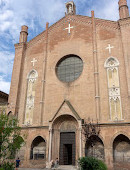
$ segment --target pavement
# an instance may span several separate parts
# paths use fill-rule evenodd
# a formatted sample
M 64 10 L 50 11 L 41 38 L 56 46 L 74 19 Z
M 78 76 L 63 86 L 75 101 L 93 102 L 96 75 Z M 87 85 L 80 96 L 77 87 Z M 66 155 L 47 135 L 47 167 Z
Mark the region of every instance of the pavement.
M 56 168 L 48 169 L 45 168 L 41 169 L 27 168 L 20 168 L 17 170 L 76 170 L 76 168 L 72 166 L 59 166 L 59 167 L 55 169 Z
M 27 168 L 18 168 L 18 170 L 49 170 L 45 168 L 43 169 L 39 169 Z
M 68 166 L 70 165 L 66 166 L 57 166 L 59 167 L 55 169 L 55 168 L 49 169 L 43 168 L 41 169 L 35 168 L 36 169 L 32 168 L 20 168 L 17 170 L 75 170 L 77 169 L 73 166 Z

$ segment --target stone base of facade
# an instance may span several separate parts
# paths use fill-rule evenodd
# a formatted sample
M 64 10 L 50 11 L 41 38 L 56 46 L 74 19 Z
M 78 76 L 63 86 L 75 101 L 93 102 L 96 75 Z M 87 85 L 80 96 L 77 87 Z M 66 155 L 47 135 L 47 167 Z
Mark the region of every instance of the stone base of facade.
M 129 162 L 126 162 L 122 163 L 114 163 L 114 170 L 129 170 L 130 168 L 130 162 L 128 163 Z
M 43 168 L 41 169 L 46 168 L 46 161 L 44 160 L 29 160 L 27 161 L 21 161 L 21 163 L 20 167 L 23 168 Z

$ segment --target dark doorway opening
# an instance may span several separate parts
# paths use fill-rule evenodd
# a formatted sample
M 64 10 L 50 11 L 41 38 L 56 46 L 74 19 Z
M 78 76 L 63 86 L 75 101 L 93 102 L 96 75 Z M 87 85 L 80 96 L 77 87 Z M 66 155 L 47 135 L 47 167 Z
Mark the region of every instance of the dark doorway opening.
M 75 132 L 62 132 L 60 135 L 60 152 L 59 161 L 60 165 L 75 165 Z
M 63 152 L 64 156 L 63 154 L 64 158 L 64 165 L 72 165 L 72 144 L 64 144 L 64 148 Z

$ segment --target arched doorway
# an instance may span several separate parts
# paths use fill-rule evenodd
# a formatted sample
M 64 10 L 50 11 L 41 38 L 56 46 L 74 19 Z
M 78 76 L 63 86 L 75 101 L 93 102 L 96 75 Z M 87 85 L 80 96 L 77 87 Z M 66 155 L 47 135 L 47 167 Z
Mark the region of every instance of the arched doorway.
M 113 143 L 113 158 L 114 162 L 122 163 L 125 162 L 125 163 L 128 162 L 130 163 L 130 142 L 129 138 L 122 134 L 118 135 L 115 139 Z
M 59 117 L 53 122 L 53 132 L 52 149 L 52 158 L 55 159 L 56 157 L 59 158 L 59 164 L 62 165 L 75 165 L 76 157 L 76 148 L 77 130 L 78 124 L 76 119 L 72 116 L 68 115 L 64 115 Z
M 97 136 L 94 135 L 90 137 L 86 143 L 85 148 L 85 156 L 94 157 L 100 159 L 100 160 L 104 160 L 105 159 L 104 150 L 104 145 L 101 139 Z
M 32 143 L 31 148 L 30 159 L 38 160 L 39 159 L 45 159 L 46 157 L 46 143 L 44 139 L 40 136 L 39 136 L 35 138 Z

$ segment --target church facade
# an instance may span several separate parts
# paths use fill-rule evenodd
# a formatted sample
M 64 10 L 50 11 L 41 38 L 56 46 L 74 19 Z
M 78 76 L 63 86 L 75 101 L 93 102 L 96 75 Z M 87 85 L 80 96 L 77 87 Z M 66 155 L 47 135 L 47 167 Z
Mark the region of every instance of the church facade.
M 126 0 L 119 0 L 119 11 L 120 19 L 117 21 L 113 21 L 96 18 L 92 10 L 91 17 L 76 15 L 76 7 L 73 1 L 66 3 L 66 13 L 64 17 L 49 27 L 49 23 L 45 24 L 47 29 L 27 43 L 28 27 L 23 25 L 21 28 L 19 43 L 15 45 L 15 56 L 8 104 L 8 112 L 11 112 L 18 117 L 20 126 L 22 127 L 22 134 L 25 141 L 25 145 L 21 149 L 19 153 L 20 157 L 23 161 L 22 165 L 28 167 L 42 167 L 47 165 L 52 160 L 59 159 L 60 165 L 77 165 L 78 158 L 84 156 L 94 156 L 105 161 L 109 169 L 115 169 L 119 167 L 126 168 L 130 166 L 130 22 L 129 11 Z M 84 139 L 82 131 L 84 122 L 100 125 L 100 131 L 99 135 L 95 137 L 95 144 L 92 148 Z

